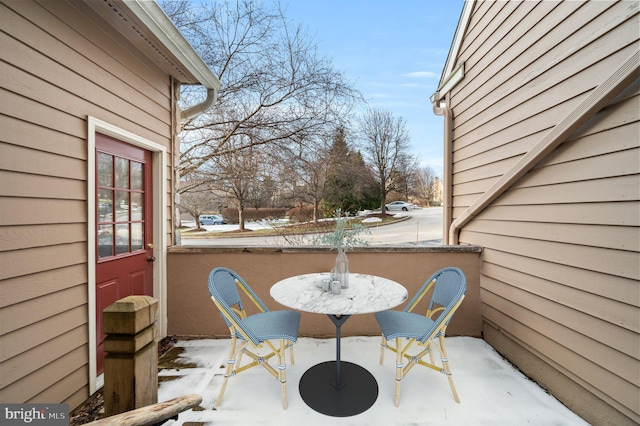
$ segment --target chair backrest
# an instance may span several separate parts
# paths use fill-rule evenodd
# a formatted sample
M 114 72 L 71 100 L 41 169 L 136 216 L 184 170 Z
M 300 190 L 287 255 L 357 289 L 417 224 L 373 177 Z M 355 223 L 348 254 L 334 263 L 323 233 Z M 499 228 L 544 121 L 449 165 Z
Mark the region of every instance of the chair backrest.
M 435 280 L 435 288 L 430 302 L 429 309 L 433 310 L 435 304 L 445 307 L 445 308 L 455 303 L 459 298 L 465 294 L 466 290 L 466 279 L 464 274 L 460 269 L 452 267 L 442 269 L 436 273 Z
M 448 325 L 455 311 L 464 297 L 466 292 L 466 279 L 464 274 L 459 268 L 453 267 L 447 267 L 437 271 L 427 280 L 405 308 L 405 311 L 410 312 L 429 290 L 433 286 L 435 286 L 427 309 L 427 316 L 431 317 L 433 313 L 441 311 L 436 320 L 436 329 L 440 328 L 440 324 Z M 426 339 L 429 333 L 423 337 Z
M 223 318 L 229 327 L 233 327 L 238 334 L 257 345 L 261 342 L 255 335 L 246 325 L 242 319 L 246 316 L 244 305 L 239 293 L 238 288 L 242 289 L 258 308 L 262 312 L 269 311 L 266 306 L 240 276 L 232 270 L 222 267 L 217 267 L 209 273 L 208 284 L 209 294 L 218 307 Z

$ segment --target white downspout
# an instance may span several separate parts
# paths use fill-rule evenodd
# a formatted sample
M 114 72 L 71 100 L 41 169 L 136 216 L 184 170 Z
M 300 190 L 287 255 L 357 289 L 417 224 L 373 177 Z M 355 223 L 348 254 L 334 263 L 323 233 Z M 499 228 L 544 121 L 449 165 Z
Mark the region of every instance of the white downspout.
M 444 101 L 440 99 L 435 99 L 432 104 L 434 115 L 444 116 L 444 137 L 443 166 L 443 244 L 449 244 L 449 231 L 452 221 L 452 165 L 452 112 L 450 108 L 450 94 L 446 93 Z

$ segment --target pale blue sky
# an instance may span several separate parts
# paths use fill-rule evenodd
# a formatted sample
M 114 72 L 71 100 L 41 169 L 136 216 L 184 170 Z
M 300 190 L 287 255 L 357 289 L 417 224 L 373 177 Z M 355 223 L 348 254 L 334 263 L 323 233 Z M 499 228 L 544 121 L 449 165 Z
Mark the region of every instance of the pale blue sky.
M 320 54 L 332 58 L 334 67 L 344 73 L 362 93 L 372 107 L 388 109 L 396 116 L 405 117 L 414 153 L 420 156 L 422 164 L 432 167 L 438 174 L 442 175 L 443 118 L 433 114 L 429 98 L 436 90 L 465 0 L 281 0 L 282 6 L 286 8 L 286 16 L 293 21 L 303 24 L 318 44 Z

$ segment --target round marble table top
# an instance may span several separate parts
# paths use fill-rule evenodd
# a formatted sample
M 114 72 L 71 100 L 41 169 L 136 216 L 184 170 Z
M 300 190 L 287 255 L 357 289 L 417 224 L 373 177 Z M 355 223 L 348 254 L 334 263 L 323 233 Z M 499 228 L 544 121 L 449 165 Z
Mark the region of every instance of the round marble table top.
M 292 277 L 279 281 L 271 287 L 270 293 L 273 299 L 286 307 L 307 312 L 334 315 L 347 315 L 377 312 L 393 308 L 404 302 L 408 298 L 408 293 L 405 287 L 398 283 L 388 279 L 376 276 L 356 273 L 349 273 L 349 287 L 341 290 L 341 294 L 337 295 L 327 292 L 316 286 L 316 282 L 329 277 L 329 272 L 300 275 Z

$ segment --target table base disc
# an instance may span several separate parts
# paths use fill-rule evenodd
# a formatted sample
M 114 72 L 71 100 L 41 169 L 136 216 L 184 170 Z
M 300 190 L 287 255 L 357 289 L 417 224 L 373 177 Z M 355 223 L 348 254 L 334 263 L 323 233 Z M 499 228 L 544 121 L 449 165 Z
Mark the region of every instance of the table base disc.
M 359 414 L 367 410 L 375 403 L 378 395 L 378 385 L 373 375 L 361 366 L 348 362 L 341 361 L 341 386 L 339 390 L 335 385 L 336 371 L 336 361 L 328 361 L 314 366 L 305 372 L 301 378 L 299 386 L 301 397 L 308 406 L 318 412 L 327 415 L 337 417 L 345 417 Z

